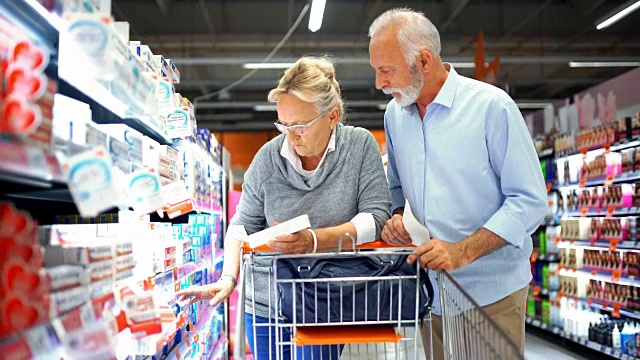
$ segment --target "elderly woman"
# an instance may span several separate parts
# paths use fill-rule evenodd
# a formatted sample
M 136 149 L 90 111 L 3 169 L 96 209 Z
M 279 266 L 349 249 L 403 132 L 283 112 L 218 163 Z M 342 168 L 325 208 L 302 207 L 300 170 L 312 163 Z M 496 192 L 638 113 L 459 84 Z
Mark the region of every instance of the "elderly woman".
M 274 239 L 267 244 L 281 253 L 298 254 L 329 251 L 337 248 L 340 238 L 347 233 L 354 234 L 359 245 L 379 238 L 381 229 L 390 216 L 390 203 L 386 179 L 380 154 L 374 137 L 367 130 L 343 125 L 344 108 L 333 64 L 325 59 L 303 57 L 285 72 L 278 85 L 268 96 L 269 101 L 277 104 L 278 121 L 274 124 L 281 134 L 260 149 L 246 173 L 241 199 L 225 240 L 225 260 L 222 279 L 211 285 L 191 288 L 179 293 L 182 297 L 196 296 L 192 301 L 210 299 L 213 306 L 227 298 L 236 286 L 240 264 L 241 241 L 244 236 L 263 230 L 270 225 L 308 214 L 312 228 Z M 268 359 L 270 354 L 275 358 L 275 327 L 256 326 L 254 339 L 254 325 L 275 322 L 269 308 L 268 281 L 270 263 L 258 263 L 254 264 L 255 300 L 251 291 L 247 291 L 245 320 L 247 337 L 253 354 L 260 359 Z M 307 358 L 338 358 L 338 348 L 326 346 L 297 348 L 298 355 Z M 284 347 L 284 359 L 290 358 L 289 347 Z M 249 287 L 251 279 L 245 279 Z

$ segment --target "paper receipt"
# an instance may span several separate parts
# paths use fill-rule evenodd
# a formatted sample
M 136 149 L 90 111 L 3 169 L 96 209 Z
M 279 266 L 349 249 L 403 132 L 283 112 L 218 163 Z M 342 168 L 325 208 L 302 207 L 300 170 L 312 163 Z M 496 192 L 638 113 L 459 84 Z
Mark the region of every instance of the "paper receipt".
M 412 244 L 418 246 L 426 242 L 431 238 L 429 230 L 418 221 L 415 217 L 412 212 L 408 201 L 406 201 L 404 209 L 403 220 L 403 224 L 406 230 L 409 234 L 412 240 Z
M 274 239 L 279 236 L 291 234 L 311 227 L 310 221 L 308 215 L 305 214 L 285 222 L 256 233 L 249 235 L 246 240 L 250 247 L 253 248 L 264 245 L 269 241 Z

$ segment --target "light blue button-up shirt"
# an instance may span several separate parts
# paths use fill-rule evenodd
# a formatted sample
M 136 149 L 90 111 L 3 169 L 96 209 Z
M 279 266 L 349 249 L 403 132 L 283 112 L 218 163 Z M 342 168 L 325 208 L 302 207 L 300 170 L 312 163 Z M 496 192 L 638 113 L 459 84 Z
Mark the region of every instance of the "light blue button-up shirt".
M 483 227 L 502 237 L 509 244 L 451 273 L 469 294 L 482 306 L 491 304 L 527 286 L 531 279 L 529 258 L 532 251 L 531 235 L 543 220 L 547 202 L 547 196 L 538 158 L 523 118 L 515 102 L 501 89 L 457 74 L 448 63 L 449 74 L 442 88 L 432 103 L 427 106 L 425 117 L 421 119 L 416 105 L 401 107 L 392 99 L 384 115 L 388 150 L 388 176 L 393 210 L 404 205 L 407 199 L 416 218 L 429 229 L 434 238 L 454 243 L 462 240 Z M 440 314 L 439 305 L 436 297 L 434 313 Z M 431 271 L 432 282 L 435 286 L 435 272 Z

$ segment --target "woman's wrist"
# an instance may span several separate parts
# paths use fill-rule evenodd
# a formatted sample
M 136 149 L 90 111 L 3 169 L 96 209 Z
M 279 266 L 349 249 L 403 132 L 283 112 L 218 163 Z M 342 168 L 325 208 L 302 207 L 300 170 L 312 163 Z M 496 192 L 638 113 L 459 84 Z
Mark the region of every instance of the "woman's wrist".
M 218 281 L 225 279 L 231 282 L 233 286 L 234 290 L 237 286 L 237 279 L 233 275 L 227 274 L 223 274 Z

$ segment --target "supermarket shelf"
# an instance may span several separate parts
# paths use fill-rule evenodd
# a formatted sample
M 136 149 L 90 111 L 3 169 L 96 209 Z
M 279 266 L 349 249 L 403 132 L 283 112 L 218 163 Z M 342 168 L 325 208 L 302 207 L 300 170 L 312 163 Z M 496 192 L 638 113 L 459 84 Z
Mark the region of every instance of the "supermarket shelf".
M 546 331 L 565 339 L 605 355 L 618 359 L 625 360 L 636 359 L 635 357 L 624 354 L 622 354 L 620 350 L 616 350 L 607 346 L 590 341 L 588 339 L 565 333 L 563 329 L 557 326 L 544 323 L 539 319 L 534 318 L 527 316 L 526 319 L 526 324 L 533 327 Z
M 633 276 L 621 275 L 619 280 L 614 281 L 611 273 L 605 273 L 601 271 L 598 272 L 594 275 L 593 271 L 583 269 L 571 270 L 563 269 L 559 271 L 559 275 L 568 276 L 580 276 L 587 277 L 594 280 L 598 280 L 608 282 L 614 282 L 618 284 L 625 285 L 640 287 L 640 281 Z
M 615 210 L 612 214 L 614 216 L 635 216 L 640 215 L 640 208 L 636 207 L 632 207 L 630 208 L 620 208 Z M 591 210 L 583 215 L 589 217 L 603 217 L 607 215 L 606 209 L 598 211 L 596 210 Z M 581 212 L 567 212 L 566 217 L 579 217 L 583 216 Z
M 602 303 L 596 302 L 592 302 L 590 305 L 587 300 L 583 299 L 579 299 L 579 302 L 588 306 L 595 309 L 609 312 L 613 312 L 614 311 L 613 307 L 609 306 L 603 307 Z M 620 315 L 630 318 L 636 319 L 640 320 L 640 312 L 637 311 L 621 309 L 620 311 Z
M 640 140 L 635 140 L 629 141 L 625 140 L 624 142 L 619 142 L 611 146 L 610 149 L 611 152 L 615 152 L 623 150 L 640 146 Z M 580 157 L 583 155 L 582 152 L 579 152 L 574 154 L 568 155 L 564 155 L 557 158 L 562 159 L 576 157 Z M 603 152 L 605 148 L 597 148 L 588 151 L 588 153 L 592 153 Z
M 569 247 L 576 246 L 596 249 L 605 248 L 609 248 L 611 242 L 604 240 L 598 240 L 592 245 L 590 241 L 584 240 L 575 240 L 571 244 L 569 239 L 562 239 L 560 243 L 559 242 L 559 247 Z M 616 248 L 624 250 L 634 250 L 640 252 L 640 243 L 633 241 L 625 241 L 619 242 Z
M 613 184 L 623 183 L 640 180 L 640 172 L 635 172 L 631 173 L 627 173 L 616 176 L 613 180 Z M 583 187 L 603 186 L 606 180 L 603 176 L 602 178 L 594 179 L 586 181 Z M 572 190 L 576 189 L 580 187 L 578 183 L 572 183 L 570 184 L 557 186 L 561 190 Z
M 552 148 L 548 148 L 538 153 L 539 160 L 540 159 L 541 159 L 553 156 L 554 154 L 554 149 Z
M 559 261 L 558 254 L 554 253 L 549 253 L 551 254 L 539 254 L 537 257 L 537 261 L 548 262 L 557 262 Z
M 539 291 L 538 295 L 533 295 L 536 296 L 549 296 L 550 289 L 543 288 L 538 285 L 530 284 L 529 289 L 535 293 L 537 291 Z

